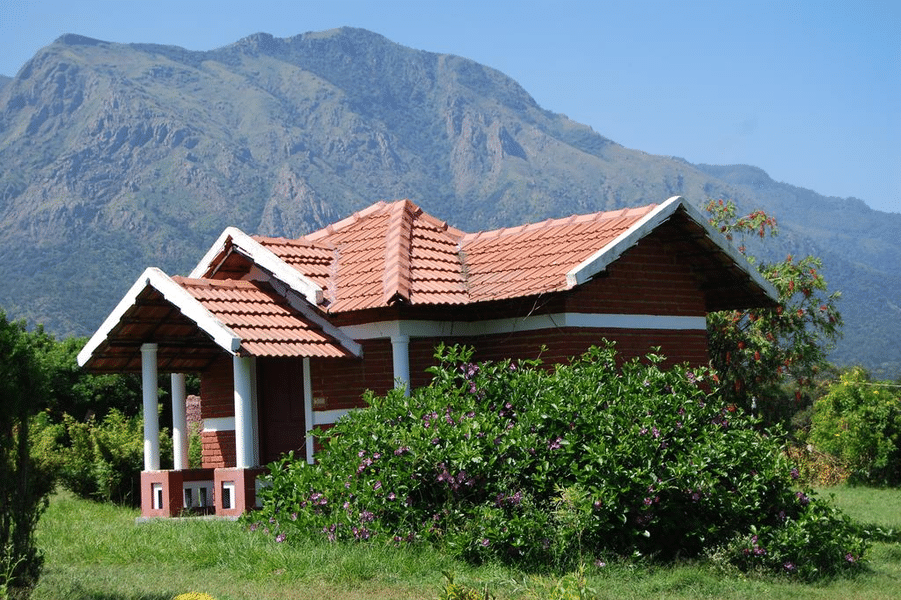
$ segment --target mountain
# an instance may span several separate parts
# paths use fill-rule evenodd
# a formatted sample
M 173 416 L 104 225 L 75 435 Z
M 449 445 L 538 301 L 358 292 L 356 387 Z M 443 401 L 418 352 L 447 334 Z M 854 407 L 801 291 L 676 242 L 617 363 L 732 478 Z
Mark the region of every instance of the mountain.
M 893 376 L 901 372 L 897 340 L 901 331 L 901 268 L 893 258 L 901 232 L 901 215 L 876 212 L 857 200 L 822 197 L 810 191 L 775 182 L 755 167 L 693 165 L 679 158 L 656 156 L 624 147 L 581 124 L 539 106 L 521 86 L 498 71 L 460 57 L 409 49 L 365 30 L 346 28 L 280 39 L 261 32 L 217 50 L 200 51 L 150 44 L 119 44 L 68 34 L 37 53 L 13 79 L 0 86 L 0 304 L 10 315 L 41 323 L 59 335 L 92 333 L 145 266 L 156 265 L 171 273 L 187 273 L 224 227 L 234 225 L 249 233 L 295 236 L 317 229 L 377 200 L 409 198 L 459 228 L 474 231 L 571 214 L 658 202 L 678 193 L 701 206 L 708 198 L 732 198 L 745 210 L 762 207 L 780 218 L 781 235 L 760 251 L 818 255 L 827 258 L 830 287 L 845 291 L 846 336 L 834 355 L 841 363 L 858 363 Z

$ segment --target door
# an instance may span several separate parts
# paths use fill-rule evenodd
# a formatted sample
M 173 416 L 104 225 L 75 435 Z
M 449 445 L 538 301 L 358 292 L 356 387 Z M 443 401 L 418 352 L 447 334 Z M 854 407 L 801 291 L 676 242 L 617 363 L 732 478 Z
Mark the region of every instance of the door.
M 261 464 L 267 464 L 275 460 L 283 453 L 294 450 L 296 456 L 305 456 L 305 431 L 303 389 L 303 358 L 267 358 L 258 361 L 257 372 L 260 431 L 260 440 Z

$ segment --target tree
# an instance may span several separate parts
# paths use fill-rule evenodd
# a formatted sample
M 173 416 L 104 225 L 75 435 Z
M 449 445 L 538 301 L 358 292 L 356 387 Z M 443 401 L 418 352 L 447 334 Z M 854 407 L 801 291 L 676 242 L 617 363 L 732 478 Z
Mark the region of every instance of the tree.
M 46 405 L 47 389 L 46 374 L 37 353 L 41 334 L 28 334 L 24 322 L 9 322 L 4 312 L 0 310 L 0 589 L 13 598 L 27 598 L 40 573 L 43 559 L 34 541 L 34 529 L 43 510 L 52 484 L 52 478 L 41 472 L 31 458 L 29 439 L 29 419 Z
M 734 202 L 709 201 L 705 208 L 711 214 L 710 223 L 721 231 L 730 241 L 739 236 L 739 250 L 778 291 L 778 306 L 774 308 L 719 312 L 710 314 L 707 321 L 712 365 L 719 375 L 724 399 L 761 415 L 766 423 L 786 420 L 802 406 L 805 393 L 814 383 L 815 376 L 828 365 L 827 354 L 840 334 L 842 319 L 836 305 L 840 296 L 838 292 L 829 293 L 821 271 L 823 261 L 810 255 L 799 260 L 790 255 L 780 262 L 763 263 L 746 254 L 745 237 L 753 235 L 762 238 L 777 235 L 776 219 L 759 209 L 739 218 Z

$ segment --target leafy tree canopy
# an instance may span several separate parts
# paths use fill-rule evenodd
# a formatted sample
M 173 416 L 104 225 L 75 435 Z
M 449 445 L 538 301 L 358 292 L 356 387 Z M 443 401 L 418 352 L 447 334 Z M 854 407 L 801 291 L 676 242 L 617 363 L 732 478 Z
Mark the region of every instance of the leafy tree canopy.
M 728 401 L 759 413 L 766 422 L 785 421 L 804 403 L 804 395 L 811 387 L 817 374 L 828 365 L 826 356 L 841 333 L 842 319 L 837 307 L 839 292 L 829 293 L 823 276 L 821 259 L 811 256 L 798 259 L 789 255 L 781 262 L 763 263 L 746 254 L 745 237 L 752 236 L 764 237 L 777 235 L 777 220 L 760 209 L 739 217 L 734 202 L 709 201 L 705 209 L 711 214 L 710 223 L 721 231 L 729 240 L 739 242 L 738 249 L 779 292 L 778 307 L 771 309 L 754 309 L 713 313 L 707 316 L 711 361 L 721 381 L 723 397 Z

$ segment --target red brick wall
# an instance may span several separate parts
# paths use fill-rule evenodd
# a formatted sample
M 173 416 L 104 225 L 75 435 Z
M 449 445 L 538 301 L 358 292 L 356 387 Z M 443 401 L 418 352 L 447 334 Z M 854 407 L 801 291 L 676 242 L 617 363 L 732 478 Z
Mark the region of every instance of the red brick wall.
M 696 366 L 707 365 L 708 359 L 706 330 L 646 330 L 599 328 L 568 328 L 570 329 L 545 330 L 486 336 L 472 340 L 477 349 L 475 360 L 500 360 L 506 358 L 539 358 L 547 365 L 568 361 L 572 357 L 580 355 L 593 345 L 599 345 L 605 339 L 616 342 L 616 349 L 621 359 L 625 360 L 646 355 L 654 347 L 660 347 L 667 360 L 665 364 L 689 363 Z M 541 345 L 547 346 L 546 352 L 538 353 Z
M 579 286 L 567 295 L 565 302 L 566 311 L 586 313 L 666 315 L 683 316 L 706 316 L 705 299 L 688 265 L 681 262 L 667 251 L 665 244 L 652 235 L 638 243 L 608 267 L 607 272 Z
M 234 417 L 234 387 L 232 358 L 228 355 L 224 355 L 201 373 L 201 394 L 200 415 L 202 419 Z M 235 467 L 236 462 L 235 431 L 201 431 L 202 451 L 202 467 L 207 468 Z
M 234 388 L 233 363 L 231 355 L 224 355 L 201 373 L 201 418 L 205 419 L 210 418 L 234 417 Z
M 202 468 L 212 468 L 235 467 L 236 463 L 235 431 L 204 431 L 201 433 L 202 451 Z
M 343 359 L 311 358 L 311 380 L 314 399 L 322 398 L 327 402 L 324 407 L 317 406 L 314 408 L 327 410 L 358 407 L 362 405 L 360 398 L 365 390 L 370 389 L 379 394 L 384 394 L 393 387 L 393 363 L 391 342 L 387 339 L 362 340 L 363 359 Z

